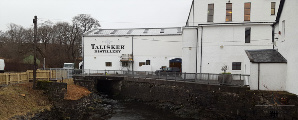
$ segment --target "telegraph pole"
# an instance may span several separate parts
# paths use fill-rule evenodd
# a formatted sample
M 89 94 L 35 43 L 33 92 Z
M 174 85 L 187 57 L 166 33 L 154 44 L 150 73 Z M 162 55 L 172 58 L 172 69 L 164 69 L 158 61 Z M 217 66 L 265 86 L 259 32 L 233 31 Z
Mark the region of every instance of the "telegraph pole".
M 34 48 L 33 46 L 34 50 L 34 62 L 33 77 L 33 87 L 35 90 L 36 86 L 36 67 L 37 69 L 36 60 L 36 51 L 37 37 L 37 16 L 34 16 L 33 22 L 34 24 Z

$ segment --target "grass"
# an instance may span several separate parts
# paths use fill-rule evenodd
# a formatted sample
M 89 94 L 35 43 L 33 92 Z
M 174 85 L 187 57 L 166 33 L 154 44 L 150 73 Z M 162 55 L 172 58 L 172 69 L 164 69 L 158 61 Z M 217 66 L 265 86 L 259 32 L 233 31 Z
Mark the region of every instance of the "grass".
M 33 114 L 44 110 L 48 110 L 52 107 L 48 99 L 43 93 L 43 91 L 39 90 L 33 90 L 32 87 L 32 83 L 24 83 L 22 84 L 15 84 L 0 88 L 0 118 L 3 119 L 8 119 L 14 116 L 19 115 L 24 115 L 28 113 L 32 113 Z
M 29 113 L 33 115 L 36 113 L 46 110 L 50 110 L 52 106 L 51 102 L 49 101 L 47 96 L 43 92 L 42 90 L 33 90 L 32 88 L 33 84 L 31 83 L 23 83 L 19 84 L 15 84 L 9 85 L 5 87 L 0 88 L 0 120 L 4 120 L 9 119 L 14 116 L 21 115 L 25 115 Z M 66 81 L 69 82 L 67 86 L 67 94 L 66 94 L 64 99 L 69 100 L 77 100 L 81 98 L 90 94 L 91 92 L 87 89 L 83 87 L 76 85 L 74 85 L 72 80 Z
M 71 84 L 69 85 L 67 85 L 67 93 L 65 97 L 64 98 L 64 99 L 69 100 L 77 100 L 81 98 L 90 94 L 91 92 L 87 89 L 83 87 L 77 85 Z

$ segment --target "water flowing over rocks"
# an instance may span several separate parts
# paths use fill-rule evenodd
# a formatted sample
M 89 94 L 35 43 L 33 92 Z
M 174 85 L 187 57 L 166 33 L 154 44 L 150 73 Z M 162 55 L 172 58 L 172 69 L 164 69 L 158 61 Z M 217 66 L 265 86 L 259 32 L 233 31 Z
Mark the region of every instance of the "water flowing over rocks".
M 106 98 L 108 97 L 104 95 L 100 95 L 97 93 L 91 93 L 91 94 L 78 100 L 65 100 L 57 102 L 58 101 L 53 101 L 53 106 L 50 111 L 46 111 L 42 112 L 32 115 L 33 114 L 28 114 L 25 116 L 16 116 L 11 119 L 34 120 L 59 120 L 63 119 L 74 120 L 105 120 L 109 118 L 113 113 L 113 106 L 118 103 L 117 102 L 117 101 L 110 99 Z

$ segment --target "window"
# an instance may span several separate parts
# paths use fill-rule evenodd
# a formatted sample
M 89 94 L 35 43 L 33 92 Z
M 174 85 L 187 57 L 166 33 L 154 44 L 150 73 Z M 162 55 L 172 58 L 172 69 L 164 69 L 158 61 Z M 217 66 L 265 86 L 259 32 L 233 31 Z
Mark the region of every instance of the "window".
M 232 21 L 232 3 L 226 3 L 226 21 Z
M 107 67 L 111 67 L 112 66 L 112 62 L 105 62 L 106 66 Z
M 245 43 L 250 43 L 251 35 L 251 27 L 246 27 L 245 30 Z
M 139 62 L 139 66 L 142 67 L 140 66 L 145 65 L 145 62 Z
M 275 15 L 275 2 L 271 2 L 271 15 Z
M 128 67 L 128 61 L 122 61 L 122 67 Z
M 232 70 L 241 70 L 241 62 L 232 62 Z
M 150 60 L 146 60 L 146 65 L 150 65 Z
M 249 2 L 247 3 L 245 3 L 244 6 L 244 21 L 250 21 L 250 17 L 251 7 L 251 3 Z
M 207 22 L 213 22 L 214 8 L 214 4 L 208 4 L 208 11 Z

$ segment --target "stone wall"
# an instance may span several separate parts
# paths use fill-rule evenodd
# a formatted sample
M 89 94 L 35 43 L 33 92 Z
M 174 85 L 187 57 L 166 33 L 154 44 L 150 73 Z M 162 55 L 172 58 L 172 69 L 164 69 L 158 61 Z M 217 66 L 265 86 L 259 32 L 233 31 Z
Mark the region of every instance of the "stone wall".
M 67 84 L 65 83 L 60 83 L 48 81 L 37 81 L 37 85 L 36 83 L 37 89 L 39 89 L 43 90 L 46 95 L 47 93 L 48 98 L 52 101 L 61 101 L 63 100 L 65 95 L 67 91 Z
M 87 88 L 88 90 L 93 92 L 96 91 L 96 87 L 95 84 L 96 86 L 95 80 L 74 80 L 74 84 L 77 85 Z
M 261 91 L 252 91 L 245 87 L 222 86 L 218 85 L 195 84 L 193 83 L 171 81 L 138 79 L 139 80 L 131 79 L 122 81 L 121 96 L 126 98 L 145 102 L 146 103 L 151 104 L 160 108 L 170 110 L 179 116 L 189 118 L 204 119 L 202 118 L 217 119 L 290 119 L 298 119 L 298 100 L 296 95 L 285 92 Z

